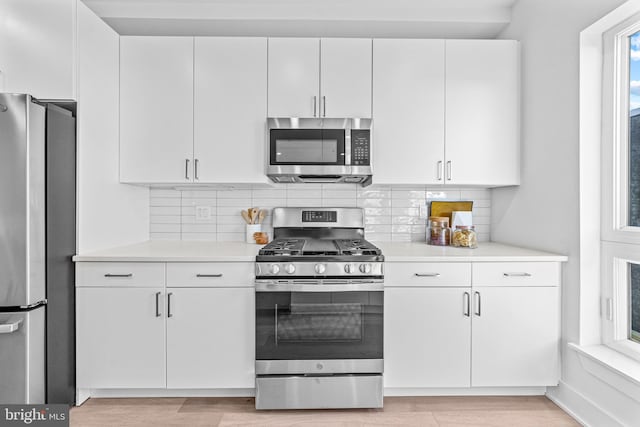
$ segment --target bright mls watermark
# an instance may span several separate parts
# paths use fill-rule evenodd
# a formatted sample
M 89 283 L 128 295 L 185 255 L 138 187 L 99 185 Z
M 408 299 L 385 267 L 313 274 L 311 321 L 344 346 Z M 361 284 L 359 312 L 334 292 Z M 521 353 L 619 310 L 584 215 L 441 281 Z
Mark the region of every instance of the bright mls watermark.
M 64 426 L 69 427 L 69 409 L 68 405 L 58 404 L 50 405 L 0 405 L 0 427 L 11 426 Z

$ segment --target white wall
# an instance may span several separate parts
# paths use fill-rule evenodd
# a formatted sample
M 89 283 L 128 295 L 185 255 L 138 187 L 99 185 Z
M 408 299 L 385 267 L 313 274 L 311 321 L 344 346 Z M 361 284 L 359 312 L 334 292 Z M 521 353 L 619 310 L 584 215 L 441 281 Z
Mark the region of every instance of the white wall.
M 596 379 L 583 370 L 574 352 L 566 350 L 566 343 L 580 341 L 579 203 L 579 35 L 582 30 L 622 3 L 624 0 L 519 0 L 513 8 L 511 25 L 499 36 L 506 39 L 519 39 L 522 43 L 522 183 L 520 187 L 494 190 L 492 200 L 492 239 L 501 242 L 532 247 L 569 255 L 569 262 L 564 266 L 563 285 L 563 364 L 562 383 L 558 389 L 550 390 L 550 395 L 563 404 L 583 421 L 594 426 L 637 425 L 640 415 L 640 402 L 630 399 Z
M 119 184 L 118 180 L 119 150 L 119 36 L 82 3 L 78 2 L 78 114 L 77 118 L 78 140 L 78 252 L 81 253 L 148 239 L 148 189 Z

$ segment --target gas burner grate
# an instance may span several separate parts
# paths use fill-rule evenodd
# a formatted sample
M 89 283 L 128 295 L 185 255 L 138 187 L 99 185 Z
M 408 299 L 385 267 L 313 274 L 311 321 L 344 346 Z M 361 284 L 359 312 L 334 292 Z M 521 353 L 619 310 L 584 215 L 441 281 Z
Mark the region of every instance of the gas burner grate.
M 300 255 L 305 243 L 305 239 L 284 239 L 280 240 L 275 240 L 260 250 L 259 253 L 261 255 Z
M 341 240 L 337 240 L 336 243 L 339 249 L 341 254 L 346 255 L 378 255 L 381 253 L 380 249 L 363 239 L 345 239 Z

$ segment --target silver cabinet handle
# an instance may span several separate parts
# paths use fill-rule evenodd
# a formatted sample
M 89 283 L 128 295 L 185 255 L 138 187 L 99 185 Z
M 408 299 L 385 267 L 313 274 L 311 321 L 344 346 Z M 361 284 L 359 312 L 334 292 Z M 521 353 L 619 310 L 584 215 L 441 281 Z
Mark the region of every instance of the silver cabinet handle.
M 129 278 L 133 277 L 133 275 L 132 273 L 122 274 L 114 274 L 108 273 L 103 275 L 105 276 L 103 277 L 110 278 Z
M 531 277 L 532 275 L 532 274 L 525 272 L 507 272 L 502 274 L 505 277 Z
M 11 323 L 8 323 L 0 324 L 0 334 L 7 334 L 12 333 L 18 331 L 22 322 L 22 319 L 19 319 Z
M 160 298 L 161 292 L 156 292 L 155 296 L 156 312 L 156 317 L 160 317 L 162 315 L 160 312 Z
M 313 117 L 316 117 L 317 115 L 317 96 L 313 96 Z
M 218 278 L 223 276 L 222 272 L 217 274 L 197 274 L 196 277 L 199 278 Z
M 475 313 L 474 314 L 479 317 L 481 316 L 481 297 L 480 292 L 476 292 L 478 291 L 474 292 L 474 296 L 476 301 L 475 307 L 476 307 Z
M 185 159 L 185 179 L 187 180 L 191 179 L 189 177 L 189 165 L 190 159 Z
M 278 305 L 276 302 L 275 307 L 275 346 L 279 345 L 278 344 Z
M 465 317 L 470 317 L 470 296 L 469 292 L 464 292 L 463 295 L 463 313 Z
M 443 160 L 442 162 L 441 160 L 437 162 L 437 180 L 440 181 L 442 180 L 443 166 Z
M 415 273 L 415 276 L 418 277 L 440 277 L 440 273 Z
M 168 293 L 167 296 L 167 317 L 169 318 L 173 317 L 173 314 L 171 312 L 171 298 L 173 294 L 174 293 Z
M 323 117 L 326 117 L 326 96 L 323 95 L 322 99 L 323 101 Z
M 195 159 L 194 162 L 194 176 L 195 180 L 199 180 L 198 170 L 199 160 L 200 159 Z
M 449 182 L 452 178 L 452 163 L 451 161 L 447 161 L 447 180 L 449 180 Z

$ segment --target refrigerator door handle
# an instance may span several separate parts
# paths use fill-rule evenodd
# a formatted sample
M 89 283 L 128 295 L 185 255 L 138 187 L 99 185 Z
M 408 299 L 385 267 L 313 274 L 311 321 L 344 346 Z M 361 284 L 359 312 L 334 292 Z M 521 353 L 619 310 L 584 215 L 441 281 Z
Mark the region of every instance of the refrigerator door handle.
M 25 312 L 34 310 L 47 305 L 47 299 L 42 300 L 32 304 L 17 306 L 0 306 L 0 313 L 15 312 Z
M 19 319 L 11 323 L 8 323 L 0 324 L 0 334 L 7 334 L 15 332 L 20 328 L 20 324 L 22 323 L 22 319 Z

